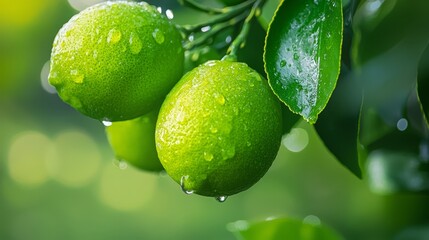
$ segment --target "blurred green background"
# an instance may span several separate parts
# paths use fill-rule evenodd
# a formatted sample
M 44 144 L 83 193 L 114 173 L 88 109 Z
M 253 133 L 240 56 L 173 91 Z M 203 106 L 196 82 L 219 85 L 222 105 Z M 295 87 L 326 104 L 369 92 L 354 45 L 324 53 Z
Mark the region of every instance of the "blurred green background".
M 336 161 L 325 148 L 310 125 L 301 122 L 288 135 L 284 136 L 279 154 L 272 167 L 261 181 L 249 190 L 231 197 L 222 204 L 213 199 L 182 193 L 179 186 L 164 174 L 159 175 L 139 171 L 117 163 L 109 147 L 101 123 L 83 116 L 61 101 L 47 82 L 48 64 L 51 46 L 56 33 L 65 22 L 80 9 L 100 1 L 94 0 L 28 0 L 12 1 L 0 0 L 0 239 L 28 240 L 33 239 L 234 239 L 234 235 L 228 231 L 228 224 L 240 220 L 256 221 L 274 217 L 288 216 L 300 219 L 317 217 L 322 222 L 336 229 L 347 239 L 391 239 L 406 228 L 429 223 L 429 196 L 405 194 L 382 196 L 371 193 L 365 182 L 358 179 Z M 195 21 L 199 18 L 179 11 L 176 1 L 152 1 L 159 5 L 173 9 L 178 21 Z

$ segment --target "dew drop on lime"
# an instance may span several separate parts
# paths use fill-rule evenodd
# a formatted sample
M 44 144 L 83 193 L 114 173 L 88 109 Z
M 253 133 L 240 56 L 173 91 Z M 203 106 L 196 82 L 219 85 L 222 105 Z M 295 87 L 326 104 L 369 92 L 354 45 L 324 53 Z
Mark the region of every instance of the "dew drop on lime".
M 187 189 L 185 185 L 187 180 L 189 179 L 189 176 L 187 175 L 183 176 L 182 176 L 180 181 L 180 185 L 182 190 L 185 194 L 189 195 L 194 193 L 194 190 L 191 190 Z
M 215 198 L 217 201 L 222 203 L 226 201 L 228 197 L 229 196 L 219 196 Z
M 115 44 L 119 42 L 121 40 L 122 34 L 120 31 L 114 28 L 110 30 L 108 34 L 107 41 L 107 42 L 111 44 Z
M 212 161 L 214 156 L 209 152 L 204 152 L 203 156 L 204 154 L 204 159 L 207 161 Z
M 84 75 L 80 73 L 79 72 L 78 70 L 74 69 L 70 71 L 70 76 L 71 74 L 72 81 L 78 84 L 82 84 L 84 79 Z
M 285 60 L 281 60 L 280 62 L 280 66 L 283 67 L 287 66 L 286 65 L 286 61 Z
M 221 105 L 224 105 L 225 103 L 225 99 L 223 95 L 219 93 L 215 93 L 214 96 L 215 100 Z
M 211 128 L 210 126 L 210 132 L 213 133 L 217 133 L 218 131 L 218 129 L 217 128 L 212 126 Z
M 155 29 L 153 33 L 152 34 L 153 37 L 158 44 L 162 44 L 165 40 L 164 34 L 158 29 Z
M 112 122 L 107 120 L 103 120 L 102 123 L 104 126 L 108 127 L 112 125 Z
M 131 53 L 136 54 L 140 53 L 141 50 L 143 46 L 143 44 L 141 40 L 136 33 L 132 32 L 130 35 L 129 43 L 130 45 L 130 49 Z
M 69 101 L 70 105 L 77 109 L 78 109 L 82 108 L 82 104 L 80 100 L 76 97 L 73 96 L 69 98 Z

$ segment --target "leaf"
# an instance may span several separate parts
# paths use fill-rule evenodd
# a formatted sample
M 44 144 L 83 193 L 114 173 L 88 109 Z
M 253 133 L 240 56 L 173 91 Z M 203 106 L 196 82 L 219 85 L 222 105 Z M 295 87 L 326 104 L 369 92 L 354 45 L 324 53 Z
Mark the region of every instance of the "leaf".
M 229 225 L 229 230 L 236 233 L 237 239 L 250 240 L 258 240 L 262 239 L 267 240 L 283 240 L 287 239 L 296 240 L 338 240 L 343 239 L 340 235 L 330 228 L 320 224 L 320 220 L 316 217 L 312 216 L 315 218 L 314 221 L 304 221 L 288 218 L 281 218 L 259 222 L 250 224 L 245 221 L 238 221 Z
M 424 114 L 426 125 L 427 123 L 429 127 L 429 93 L 428 95 L 429 89 L 429 45 L 428 45 L 422 56 L 420 60 L 418 75 L 418 95 L 419 101 L 421 105 L 421 110 Z
M 364 143 L 369 154 L 363 165 L 365 170 L 369 185 L 373 192 L 384 194 L 389 194 L 399 192 L 429 192 L 429 129 L 424 120 L 417 97 L 417 92 L 414 88 L 408 99 L 404 112 L 403 118 L 399 119 L 395 125 L 391 126 L 381 118 L 372 116 L 365 120 L 367 124 L 362 124 L 361 131 L 366 132 L 379 131 L 376 129 L 384 129 L 377 135 L 370 134 L 374 137 L 366 137 Z M 368 115 L 375 115 L 375 112 L 370 114 L 362 113 L 362 118 L 368 118 Z
M 383 194 L 388 194 L 400 192 L 429 192 L 429 173 L 428 165 L 422 162 L 418 155 L 401 151 L 385 150 L 378 150 L 372 152 L 368 157 L 367 162 L 368 182 L 372 191 Z
M 340 74 L 340 80 L 337 87 L 332 96 L 330 101 L 323 112 L 320 115 L 315 127 L 318 134 L 324 144 L 338 160 L 342 164 L 358 177 L 361 178 L 362 174 L 359 163 L 359 151 L 360 147 L 359 138 L 359 126 L 362 97 L 362 92 L 361 87 L 349 73 Z
M 325 107 L 335 87 L 339 73 L 343 25 L 341 0 L 302 0 L 298 1 L 284 0 L 279 6 L 269 28 L 265 44 L 264 63 L 270 85 L 276 95 L 294 112 L 300 114 L 303 118 L 311 123 L 315 123 L 319 114 Z

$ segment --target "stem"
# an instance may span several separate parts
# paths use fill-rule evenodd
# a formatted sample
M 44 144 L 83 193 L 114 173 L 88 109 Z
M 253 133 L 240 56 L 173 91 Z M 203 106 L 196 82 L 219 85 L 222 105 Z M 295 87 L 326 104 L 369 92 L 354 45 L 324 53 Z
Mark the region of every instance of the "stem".
M 223 60 L 227 60 L 236 61 L 237 59 L 237 53 L 238 49 L 242 48 L 246 40 L 250 27 L 250 22 L 253 18 L 254 17 L 256 12 L 263 0 L 256 0 L 253 5 L 249 14 L 244 21 L 242 28 L 239 34 L 234 40 L 231 44 L 227 51 L 227 55 L 223 58 Z
M 201 10 L 202 12 L 215 11 L 218 15 L 218 17 L 212 19 L 206 22 L 193 25 L 187 25 L 179 26 L 179 29 L 187 35 L 188 34 L 193 32 L 198 31 L 203 27 L 207 26 L 211 26 L 219 23 L 224 22 L 236 16 L 245 11 L 249 8 L 249 6 L 253 5 L 256 0 L 249 0 L 234 6 L 228 7 L 222 8 L 224 9 L 218 9 L 208 8 L 200 4 Z M 194 2 L 191 0 L 182 0 L 185 4 L 189 2 Z
M 203 44 L 210 39 L 215 36 L 221 31 L 238 23 L 242 21 L 247 16 L 246 12 L 243 13 L 227 21 L 216 24 L 213 28 L 200 37 L 195 39 L 195 40 L 187 42 L 184 46 L 185 49 L 191 49 L 197 46 L 199 46 Z
M 179 3 L 183 5 L 183 6 L 187 6 L 198 11 L 204 12 L 210 14 L 220 14 L 224 12 L 222 9 L 208 7 L 204 5 L 193 0 L 179 0 Z

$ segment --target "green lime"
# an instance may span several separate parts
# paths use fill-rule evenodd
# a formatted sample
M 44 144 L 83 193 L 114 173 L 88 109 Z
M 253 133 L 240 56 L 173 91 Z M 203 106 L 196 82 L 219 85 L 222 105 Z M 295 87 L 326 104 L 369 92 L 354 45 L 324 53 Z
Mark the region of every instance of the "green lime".
M 226 197 L 247 189 L 258 181 L 268 170 L 277 154 L 280 144 L 282 132 L 282 118 L 280 104 L 272 92 L 266 80 L 244 63 L 232 62 L 226 61 L 210 61 L 188 72 L 176 85 L 168 95 L 161 108 L 158 118 L 155 135 L 157 152 L 162 164 L 170 176 L 188 193 L 194 192 L 200 195 L 213 196 L 223 201 Z
M 88 8 L 73 17 L 61 29 L 55 38 L 51 56 L 51 68 L 49 76 L 49 83 L 56 87 L 59 95 L 63 100 L 82 113 L 96 119 L 108 121 L 121 121 L 135 118 L 151 111 L 154 107 L 169 91 L 180 78 L 183 72 L 184 53 L 181 43 L 181 35 L 174 25 L 153 7 L 146 3 L 118 1 L 101 3 Z
M 135 119 L 118 122 L 113 122 L 111 126 L 106 126 L 106 132 L 108 139 L 117 159 L 123 160 L 140 169 L 150 171 L 161 171 L 163 168 L 158 158 L 155 145 L 155 128 L 159 110 L 159 108 L 151 112 Z

